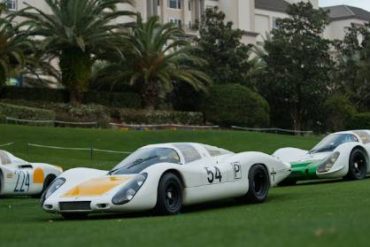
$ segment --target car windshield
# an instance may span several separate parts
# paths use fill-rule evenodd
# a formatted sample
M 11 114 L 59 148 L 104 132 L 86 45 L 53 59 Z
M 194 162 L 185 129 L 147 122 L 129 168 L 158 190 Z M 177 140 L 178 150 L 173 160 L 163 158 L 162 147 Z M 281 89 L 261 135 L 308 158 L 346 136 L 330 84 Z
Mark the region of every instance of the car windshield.
M 143 170 L 155 164 L 160 163 L 173 163 L 180 164 L 180 160 L 179 156 L 175 150 L 170 148 L 160 148 L 156 147 L 154 148 L 146 148 L 140 149 L 136 151 L 130 155 L 121 162 L 109 172 L 110 175 L 129 174 L 135 174 L 139 173 Z
M 326 137 L 313 148 L 310 152 L 311 153 L 328 152 L 332 151 L 340 145 L 345 143 L 352 142 L 358 142 L 358 140 L 356 136 L 352 134 L 332 134 Z

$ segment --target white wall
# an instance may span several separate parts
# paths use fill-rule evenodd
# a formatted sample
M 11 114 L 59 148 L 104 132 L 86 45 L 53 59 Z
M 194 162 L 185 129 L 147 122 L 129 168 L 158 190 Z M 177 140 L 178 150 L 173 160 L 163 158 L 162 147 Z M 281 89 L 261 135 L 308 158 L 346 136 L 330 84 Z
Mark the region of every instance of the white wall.
M 288 15 L 284 13 L 280 12 L 268 11 L 269 10 L 256 9 L 255 12 L 255 32 L 260 34 L 257 37 L 257 41 L 263 41 L 266 35 L 266 33 L 270 32 L 273 28 L 273 23 L 274 19 L 280 18 L 284 18 L 288 17 Z
M 334 40 L 335 39 L 343 40 L 347 31 L 350 26 L 351 28 L 351 24 L 363 25 L 367 22 L 366 21 L 355 19 L 349 19 L 345 20 L 339 20 L 331 22 L 326 28 L 324 32 L 324 37 L 328 39 Z

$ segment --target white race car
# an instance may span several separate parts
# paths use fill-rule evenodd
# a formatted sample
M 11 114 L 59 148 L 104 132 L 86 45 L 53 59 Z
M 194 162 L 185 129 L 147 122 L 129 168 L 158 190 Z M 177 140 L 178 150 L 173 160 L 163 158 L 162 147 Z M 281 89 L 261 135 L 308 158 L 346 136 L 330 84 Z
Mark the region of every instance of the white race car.
M 283 148 L 276 151 L 273 156 L 284 162 L 290 162 L 292 169 L 292 173 L 282 184 L 293 184 L 300 180 L 328 179 L 341 178 L 346 178 L 356 180 L 363 179 L 370 171 L 369 159 L 370 147 L 370 130 L 353 130 L 334 133 L 327 136 L 312 149 L 310 151 L 294 148 Z
M 66 171 L 55 180 L 43 194 L 41 200 L 42 208 L 48 212 L 56 212 L 61 214 L 66 218 L 76 218 L 83 217 L 92 212 L 124 212 L 148 210 L 154 209 L 157 214 L 165 215 L 178 213 L 184 205 L 200 203 L 227 198 L 243 198 L 251 202 L 262 202 L 266 199 L 270 186 L 274 186 L 290 174 L 290 165 L 282 162 L 264 153 L 256 152 L 233 153 L 223 149 L 207 145 L 195 143 L 169 143 L 145 146 L 139 149 L 130 155 L 110 171 L 99 170 L 86 168 L 77 168 Z
M 64 171 L 59 167 L 47 164 L 39 163 L 30 163 L 18 158 L 14 156 L 8 152 L 0 150 L 0 195 L 41 195 L 41 194 L 53 180 Z

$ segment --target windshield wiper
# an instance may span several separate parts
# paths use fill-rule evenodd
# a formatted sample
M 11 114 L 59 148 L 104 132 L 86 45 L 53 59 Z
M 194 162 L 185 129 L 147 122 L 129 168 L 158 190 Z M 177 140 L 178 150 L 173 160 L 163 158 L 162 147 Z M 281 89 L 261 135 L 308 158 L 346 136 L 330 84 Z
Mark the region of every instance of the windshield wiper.
M 147 161 L 158 157 L 159 156 L 151 156 L 145 159 L 139 159 L 135 161 L 134 161 L 132 165 L 127 167 L 127 169 L 129 169 L 140 164 L 142 164 L 142 163 Z
M 123 166 L 112 170 L 108 172 L 108 175 L 111 175 L 116 172 L 122 169 L 122 168 L 129 169 L 140 164 L 142 164 L 142 163 L 147 161 L 158 157 L 159 156 L 151 156 L 145 159 L 138 159 L 133 162 L 132 161 L 132 165 L 125 167 L 127 166 Z

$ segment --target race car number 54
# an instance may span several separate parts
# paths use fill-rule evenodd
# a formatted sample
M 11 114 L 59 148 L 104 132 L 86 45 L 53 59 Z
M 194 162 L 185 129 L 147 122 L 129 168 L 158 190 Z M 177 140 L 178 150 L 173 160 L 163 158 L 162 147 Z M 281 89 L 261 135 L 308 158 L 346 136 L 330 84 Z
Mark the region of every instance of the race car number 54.
M 215 180 L 218 180 L 220 183 L 222 180 L 222 175 L 220 169 L 217 167 L 213 167 L 213 169 L 208 167 L 205 168 L 205 169 L 207 173 L 207 178 L 209 183 L 214 183 Z

